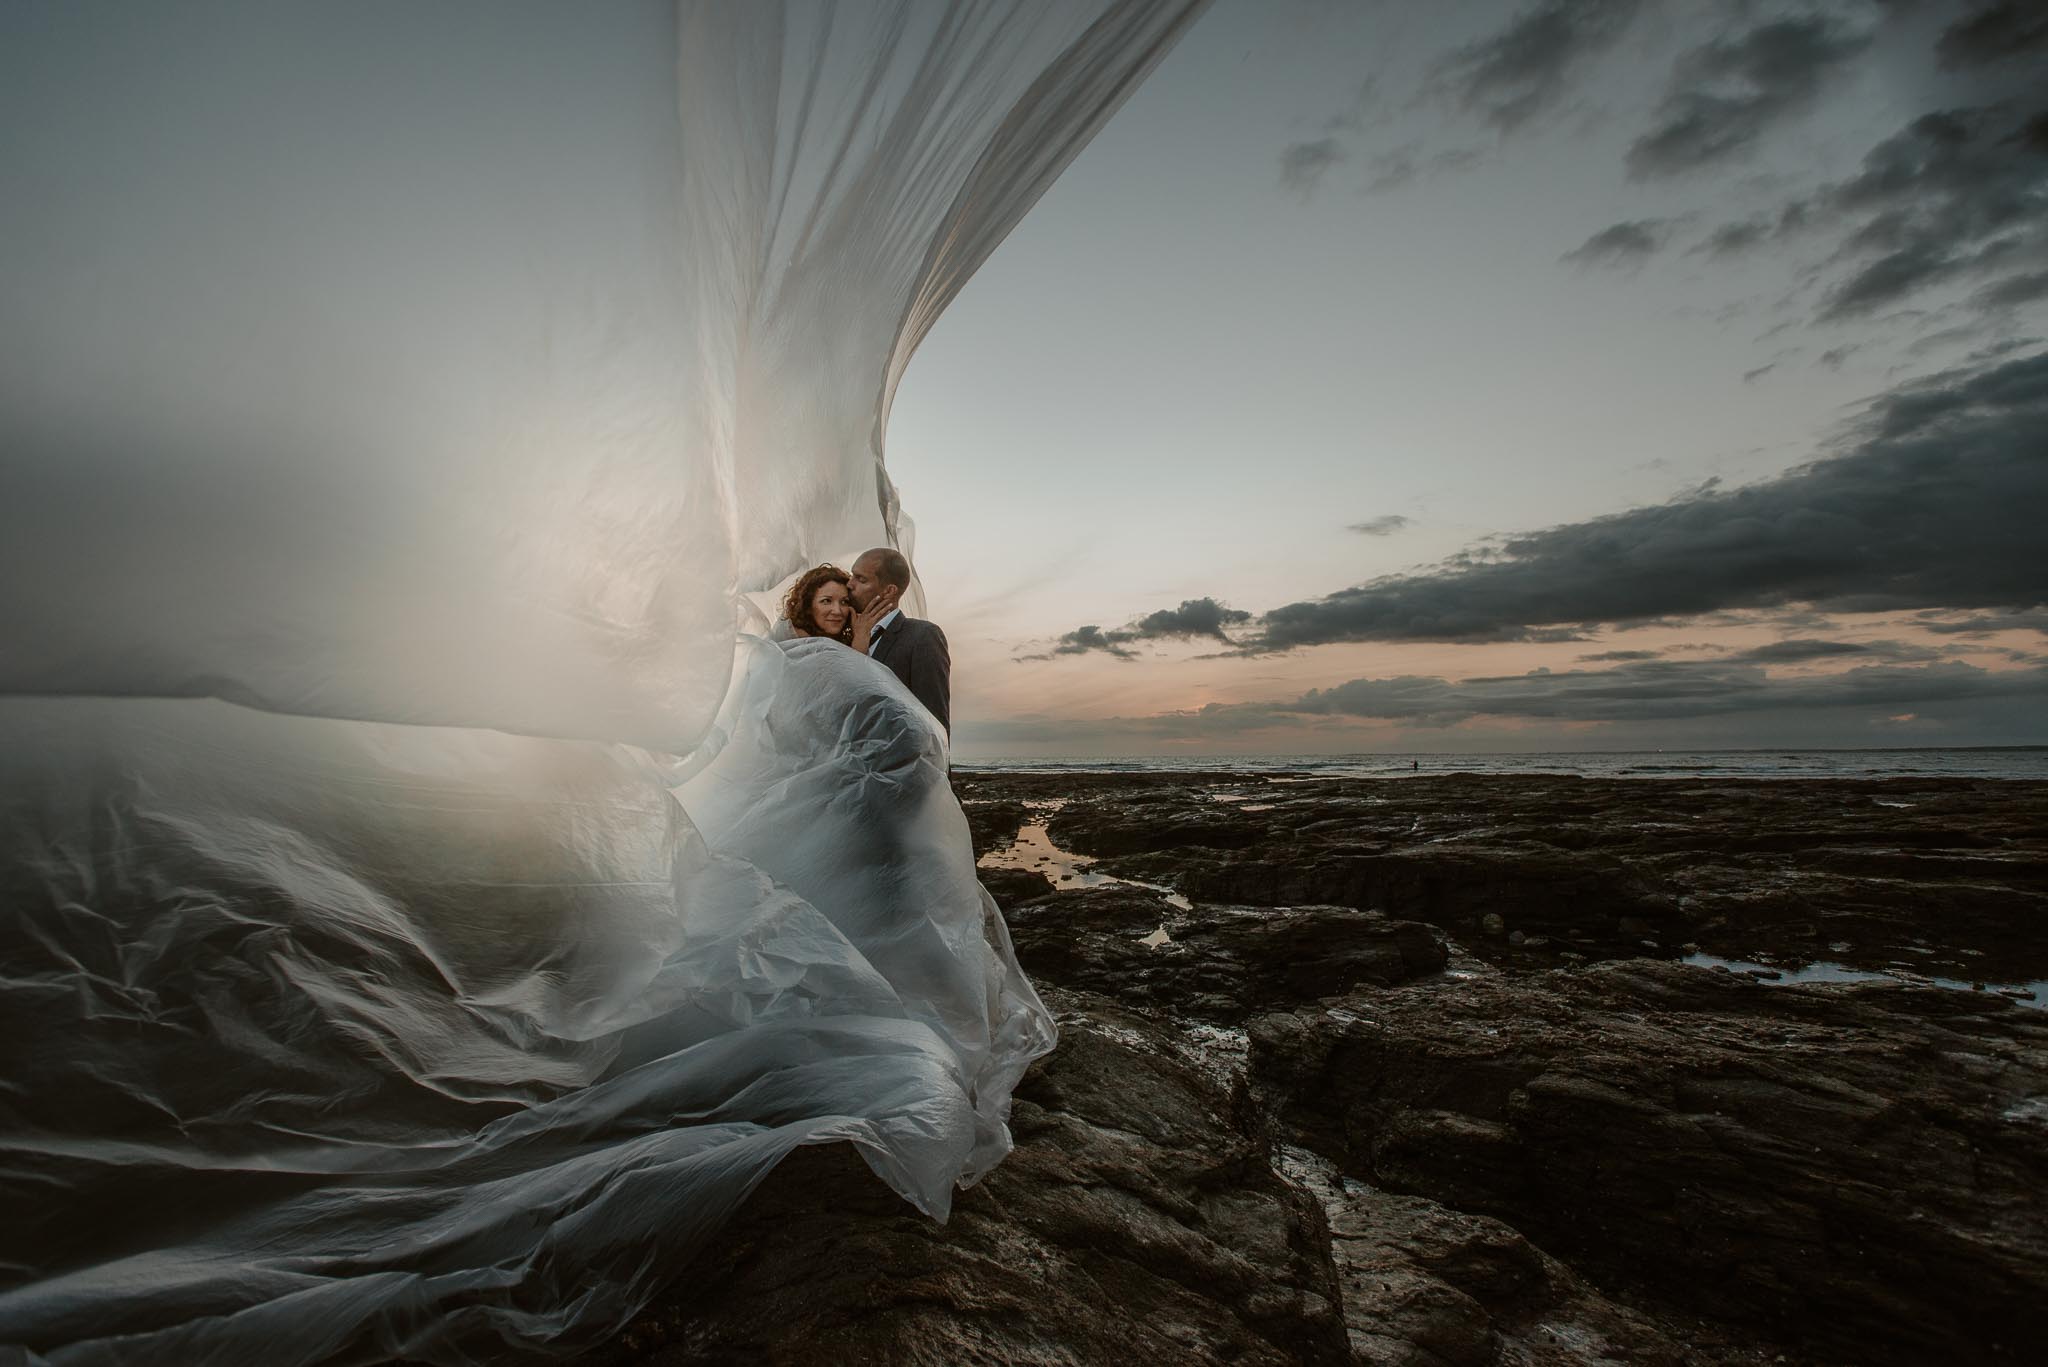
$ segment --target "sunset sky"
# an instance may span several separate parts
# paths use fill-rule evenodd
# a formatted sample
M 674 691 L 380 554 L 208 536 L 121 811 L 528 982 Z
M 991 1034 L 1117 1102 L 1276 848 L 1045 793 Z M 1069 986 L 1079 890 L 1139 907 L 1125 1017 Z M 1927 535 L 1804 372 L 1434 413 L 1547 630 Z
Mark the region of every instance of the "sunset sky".
M 954 650 L 956 749 L 960 756 L 2048 743 L 2048 18 L 2026 3 L 1690 4 L 1593 0 L 1458 5 L 1223 0 L 1195 28 L 980 272 L 922 347 L 892 410 L 887 459 L 917 528 L 915 561 Z

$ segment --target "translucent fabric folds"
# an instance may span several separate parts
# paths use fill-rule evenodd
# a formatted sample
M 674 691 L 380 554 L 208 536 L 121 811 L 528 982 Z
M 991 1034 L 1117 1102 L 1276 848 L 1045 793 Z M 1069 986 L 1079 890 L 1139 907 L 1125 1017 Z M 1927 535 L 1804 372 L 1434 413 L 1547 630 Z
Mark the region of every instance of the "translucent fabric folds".
M 628 1318 L 792 1146 L 847 1139 L 907 1198 L 933 1215 L 1005 1153 L 1010 1088 L 1054 1037 L 976 874 L 938 732 L 884 669 L 830 642 L 763 640 L 748 601 L 805 564 L 902 538 L 880 448 L 890 397 L 914 347 L 967 277 L 1192 17 L 1197 0 L 1007 0 L 1003 3 L 291 3 L 213 0 L 170 6 L 18 0 L 0 18 L 0 588 L 0 1342 L 49 1363 L 469 1361 L 583 1343 Z

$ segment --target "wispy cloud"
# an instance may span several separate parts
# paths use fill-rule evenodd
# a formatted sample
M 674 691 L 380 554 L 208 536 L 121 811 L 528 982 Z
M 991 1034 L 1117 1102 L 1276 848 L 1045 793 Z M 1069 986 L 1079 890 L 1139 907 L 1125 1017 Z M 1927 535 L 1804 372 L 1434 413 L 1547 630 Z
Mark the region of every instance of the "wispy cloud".
M 1828 292 L 1818 316 L 1824 321 L 1867 316 L 1898 304 L 1935 283 L 1994 272 L 2013 265 L 2039 265 L 2048 249 L 2048 117 L 2001 106 L 1950 111 L 1924 116 L 1871 151 L 1858 175 L 1821 191 L 1801 205 L 1802 222 L 1832 224 L 1846 232 L 1843 252 L 1862 261 Z
M 1389 514 L 1358 523 L 1350 524 L 1347 530 L 1367 536 L 1378 537 L 1390 536 L 1411 525 L 1413 520 L 1403 515 Z
M 1642 6 L 1641 0 L 1542 0 L 1487 36 L 1452 50 L 1429 63 L 1421 80 L 1421 95 L 1441 98 L 1468 112 L 1497 134 L 1510 134 L 1566 104 L 1585 69 L 1618 41 Z M 1367 126 L 1366 112 L 1383 103 L 1376 77 L 1367 79 L 1350 105 L 1320 121 L 1321 137 L 1293 142 L 1280 152 L 1280 186 L 1305 201 L 1311 199 L 1333 168 L 1351 159 L 1354 145 Z M 1473 166 L 1485 156 L 1479 146 L 1453 145 L 1425 151 L 1420 140 L 1389 148 L 1361 148 L 1370 175 L 1363 188 L 1369 193 L 1385 192 L 1425 177 Z
M 1716 257 L 1816 243 L 1824 252 L 1815 268 L 1823 285 L 1814 316 L 1822 324 L 1870 318 L 1942 284 L 1980 282 L 1970 306 L 1991 313 L 2014 310 L 2048 297 L 2048 23 L 2038 6 L 1997 4 L 1974 7 L 1945 30 L 1936 53 L 1965 98 L 1952 107 L 1923 112 L 1876 141 L 1853 176 L 1801 190 L 1770 209 L 1720 223 L 1692 251 Z M 1815 19 L 1803 21 L 1812 31 L 1795 42 L 1781 36 L 1769 79 L 1752 87 L 1764 103 L 1727 126 L 1754 141 L 1770 123 L 1803 106 L 1824 83 L 1825 72 L 1845 67 L 1862 51 L 1862 41 Z M 1690 166 L 1679 140 L 1650 134 L 1631 153 L 1632 170 L 1684 170 Z M 1703 133 L 1702 152 L 1720 145 Z
M 1689 252 L 1714 259 L 1789 249 L 1813 254 L 1804 274 L 1818 287 L 1793 294 L 1815 323 L 1830 325 L 1875 318 L 1947 285 L 1975 286 L 1967 307 L 1994 320 L 2048 298 L 2048 24 L 2036 4 L 1951 5 L 1952 19 L 1935 48 L 1954 107 L 1927 110 L 1875 141 L 1855 175 L 1800 188 L 1772 206 L 1719 222 Z M 1634 179 L 1672 179 L 1734 166 L 1812 108 L 1875 51 L 1879 38 L 1911 31 L 1888 22 L 1907 7 L 1878 5 L 1769 14 L 1735 33 L 1693 46 L 1674 60 L 1665 95 L 1624 159 Z M 1637 265 L 1665 244 L 1661 236 L 1617 224 L 1564 257 L 1573 264 Z
M 1371 156 L 1369 163 L 1371 177 L 1364 187 L 1367 194 L 1382 193 L 1443 173 L 1466 169 L 1482 161 L 1486 153 L 1480 148 L 1457 146 L 1425 153 L 1418 142 Z
M 1434 84 L 1499 132 L 1510 133 L 1559 106 L 1573 90 L 1573 77 L 1621 38 L 1640 8 L 1639 0 L 1547 0 L 1521 13 L 1502 30 L 1452 52 L 1437 65 Z
M 1827 16 L 1809 16 L 1764 22 L 1736 36 L 1700 45 L 1678 57 L 1654 127 L 1631 144 L 1625 160 L 1630 175 L 1640 178 L 1677 175 L 1725 163 L 1752 149 L 1773 126 L 1811 107 L 1833 78 L 1869 46 L 1870 36 Z
M 1936 51 L 1943 63 L 1951 68 L 2005 64 L 2048 47 L 2048 12 L 2034 0 L 1997 0 L 1993 3 L 1976 5 L 1971 13 L 1953 22 L 1941 37 Z
M 1348 157 L 1337 138 L 1326 136 L 1315 140 L 1298 142 L 1289 145 L 1281 152 L 1280 183 L 1283 188 L 1305 200 L 1311 198 L 1329 171 Z
M 1559 258 L 1565 263 L 1589 267 L 1637 267 L 1658 251 L 1671 235 L 1672 223 L 1664 219 L 1645 219 L 1617 223 L 1592 235 L 1583 244 Z

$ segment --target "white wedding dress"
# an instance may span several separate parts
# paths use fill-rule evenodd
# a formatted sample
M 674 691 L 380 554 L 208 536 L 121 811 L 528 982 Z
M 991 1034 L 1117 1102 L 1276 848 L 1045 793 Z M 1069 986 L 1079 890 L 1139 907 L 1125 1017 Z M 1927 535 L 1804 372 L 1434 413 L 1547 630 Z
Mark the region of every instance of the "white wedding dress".
M 748 603 L 817 561 L 910 541 L 881 450 L 895 384 L 947 302 L 1200 10 L 1202 0 L 697 0 L 357 2 L 22 0 L 0 14 L 0 662 L 0 1364 L 490 1362 L 583 1344 L 629 1320 L 794 1146 L 850 1141 L 880 1177 L 932 1216 L 1004 1155 L 1010 1090 L 1054 1036 L 983 890 L 932 721 L 883 668 L 829 641 L 769 642 Z
M 890 672 L 836 642 L 747 639 L 714 751 L 672 795 L 656 757 L 626 748 L 272 717 L 208 702 L 55 702 L 9 709 L 1 824 L 45 853 L 2 888 L 11 914 L 0 1030 L 11 1043 L 0 1167 L 10 1191 L 0 1262 L 37 1279 L 0 1295 L 0 1327 L 55 1363 L 320 1361 L 469 1353 L 615 1322 L 639 1304 L 793 1146 L 843 1139 L 920 1209 L 944 1218 L 954 1189 L 1002 1159 L 1010 1089 L 1055 1037 L 976 873 L 964 817 L 948 786 L 944 736 Z

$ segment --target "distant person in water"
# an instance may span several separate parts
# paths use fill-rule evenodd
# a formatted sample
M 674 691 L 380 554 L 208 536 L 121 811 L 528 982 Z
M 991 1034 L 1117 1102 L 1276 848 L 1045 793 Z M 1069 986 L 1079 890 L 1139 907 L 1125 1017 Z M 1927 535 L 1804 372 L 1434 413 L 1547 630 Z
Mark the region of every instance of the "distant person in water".
M 847 572 L 829 564 L 823 564 L 803 573 L 785 596 L 782 610 L 794 634 L 803 637 L 822 637 L 854 646 L 854 619 Z
M 910 570 L 906 557 L 892 548 L 876 548 L 863 553 L 853 564 L 849 578 L 850 598 L 854 612 L 851 644 L 891 670 L 949 734 L 950 730 L 950 654 L 944 633 L 935 624 L 906 616 L 900 609 L 900 598 L 910 584 Z

